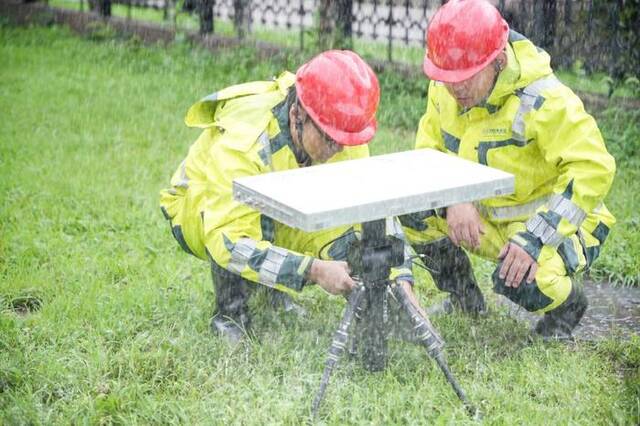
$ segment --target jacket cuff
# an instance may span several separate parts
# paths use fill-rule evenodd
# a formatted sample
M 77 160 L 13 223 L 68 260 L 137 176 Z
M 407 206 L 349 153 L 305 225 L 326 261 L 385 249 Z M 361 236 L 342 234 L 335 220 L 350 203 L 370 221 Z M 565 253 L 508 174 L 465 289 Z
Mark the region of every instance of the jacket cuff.
M 314 283 L 310 280 L 309 276 L 312 264 L 315 258 L 310 256 L 304 256 L 304 257 L 298 269 L 299 274 L 302 278 L 300 286 L 297 290 L 300 291 L 306 286 Z
M 407 281 L 413 284 L 414 280 L 411 269 L 403 267 L 399 267 L 395 268 L 391 268 L 389 279 L 392 281 L 403 280 Z
M 536 261 L 538 260 L 543 244 L 539 237 L 528 231 L 518 233 L 509 240 L 523 249 Z
M 403 274 L 395 277 L 394 280 L 397 284 L 398 281 L 404 281 L 408 282 L 413 288 L 414 282 L 414 278 L 412 275 L 408 274 Z

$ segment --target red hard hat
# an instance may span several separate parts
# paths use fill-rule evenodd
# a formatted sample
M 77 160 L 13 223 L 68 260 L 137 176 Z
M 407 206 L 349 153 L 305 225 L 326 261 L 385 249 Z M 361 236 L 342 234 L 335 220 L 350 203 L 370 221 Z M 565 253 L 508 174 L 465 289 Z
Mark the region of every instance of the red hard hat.
M 496 8 L 485 0 L 450 0 L 437 11 L 429 23 L 426 40 L 427 49 L 423 65 L 424 72 L 431 79 L 444 82 L 454 83 L 468 79 L 489 64 L 504 48 L 508 39 L 509 27 Z
M 375 116 L 380 96 L 379 84 L 376 76 L 370 67 L 355 53 L 347 50 L 331 50 L 322 53 L 300 67 L 296 74 L 296 89 L 299 100 L 316 125 L 339 145 L 358 145 L 368 143 L 376 132 L 377 124 Z

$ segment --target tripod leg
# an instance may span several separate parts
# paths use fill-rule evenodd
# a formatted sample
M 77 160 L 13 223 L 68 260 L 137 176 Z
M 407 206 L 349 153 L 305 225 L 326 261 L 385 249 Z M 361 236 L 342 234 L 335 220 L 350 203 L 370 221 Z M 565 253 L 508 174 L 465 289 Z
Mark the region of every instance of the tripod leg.
M 315 397 L 312 406 L 312 416 L 316 416 L 320 404 L 322 400 L 332 372 L 339 359 L 343 352 L 348 341 L 348 331 L 354 316 L 356 310 L 362 301 L 362 297 L 364 293 L 364 286 L 358 285 L 351 293 L 341 321 L 339 326 L 335 333 L 327 358 L 323 375 L 318 392 Z
M 478 414 L 476 410 L 467 399 L 466 395 L 451 372 L 445 359 L 442 350 L 444 345 L 444 341 L 427 318 L 421 313 L 411 301 L 405 289 L 398 285 L 393 285 L 392 290 L 393 294 L 401 305 L 403 309 L 409 316 L 413 325 L 418 340 L 426 349 L 430 356 L 434 359 L 459 398 L 462 401 L 470 415 L 475 416 Z
M 358 322 L 358 327 L 355 333 L 357 337 L 363 366 L 368 370 L 374 372 L 383 370 L 386 364 L 387 352 L 386 332 L 387 318 L 386 306 L 387 302 L 387 287 L 382 285 L 368 287 L 365 282 L 364 308 L 361 321 Z

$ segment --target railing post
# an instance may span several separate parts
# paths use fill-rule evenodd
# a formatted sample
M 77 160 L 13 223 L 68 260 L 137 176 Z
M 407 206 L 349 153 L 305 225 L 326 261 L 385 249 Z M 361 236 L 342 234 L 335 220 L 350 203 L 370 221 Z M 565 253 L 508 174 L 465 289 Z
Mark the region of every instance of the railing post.
M 200 35 L 209 34 L 213 32 L 213 8 L 214 2 L 211 0 L 199 0 L 198 2 L 200 31 Z
M 173 14 L 172 18 L 174 31 L 174 36 L 175 38 L 175 33 L 177 33 L 177 16 L 178 12 L 177 5 L 177 1 L 173 0 L 172 1 L 172 8 Z
M 336 14 L 336 31 L 337 43 L 333 43 L 335 47 L 352 49 L 353 45 L 352 34 L 353 6 L 353 0 L 340 0 L 336 2 L 337 7 Z
M 250 0 L 233 0 L 234 16 L 234 25 L 238 39 L 242 40 L 250 30 L 249 25 L 250 18 L 247 14 L 251 15 Z
M 111 16 L 111 0 L 99 0 L 100 14 L 102 16 L 107 18 Z
M 624 70 L 623 61 L 620 59 L 622 54 L 621 49 L 622 46 L 620 30 L 621 22 L 620 15 L 624 6 L 623 0 L 616 0 L 609 5 L 610 9 L 610 27 L 613 31 L 610 41 L 609 53 L 610 57 L 607 68 L 607 72 L 609 76 L 613 81 L 609 87 L 608 97 L 611 98 L 616 87 L 622 80 L 624 76 Z
M 388 62 L 391 63 L 392 61 L 392 40 L 393 18 L 393 0 L 389 0 L 388 2 L 389 6 L 389 12 L 387 21 L 388 29 L 388 37 L 387 58 Z
M 298 13 L 300 18 L 300 31 L 299 38 L 300 50 L 303 51 L 304 49 L 304 17 L 305 13 L 304 4 L 304 0 L 300 0 L 299 5 Z

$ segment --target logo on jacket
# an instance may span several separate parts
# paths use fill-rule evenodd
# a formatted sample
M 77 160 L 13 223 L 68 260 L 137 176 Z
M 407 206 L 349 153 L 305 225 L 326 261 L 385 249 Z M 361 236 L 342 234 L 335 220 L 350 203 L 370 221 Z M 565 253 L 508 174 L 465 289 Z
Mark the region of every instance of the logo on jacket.
M 485 136 L 504 136 L 508 134 L 508 129 L 506 128 L 486 128 L 482 130 L 482 135 Z

